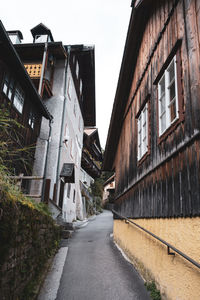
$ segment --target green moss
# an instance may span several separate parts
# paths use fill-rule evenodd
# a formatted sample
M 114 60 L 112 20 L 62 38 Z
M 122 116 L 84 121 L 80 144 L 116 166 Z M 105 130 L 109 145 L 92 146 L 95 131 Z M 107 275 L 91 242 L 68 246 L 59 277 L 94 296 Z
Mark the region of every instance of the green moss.
M 49 257 L 54 254 L 59 244 L 60 236 L 60 228 L 55 224 L 48 211 L 45 205 L 36 203 L 32 200 L 25 197 L 22 194 L 9 180 L 5 173 L 0 170 L 0 291 L 1 289 L 1 279 L 3 279 L 5 270 L 7 270 L 7 263 L 14 262 L 13 271 L 9 278 L 7 274 L 8 279 L 13 285 L 8 289 L 10 293 L 8 299 L 11 299 L 15 293 L 15 289 L 19 288 L 21 282 L 26 284 L 22 294 L 17 294 L 18 299 L 31 299 L 35 292 L 35 286 L 38 284 L 39 276 L 43 271 L 44 266 Z M 7 289 L 4 283 L 3 290 Z
M 156 287 L 155 282 L 148 282 L 150 283 L 145 283 L 145 285 L 148 291 L 150 291 L 150 295 L 153 300 L 161 300 L 161 297 L 160 292 Z

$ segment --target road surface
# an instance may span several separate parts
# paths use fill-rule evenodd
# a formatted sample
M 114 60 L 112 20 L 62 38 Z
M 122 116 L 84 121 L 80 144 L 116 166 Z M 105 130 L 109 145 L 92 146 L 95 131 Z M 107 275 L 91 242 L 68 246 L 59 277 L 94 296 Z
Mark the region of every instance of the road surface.
M 87 226 L 76 231 L 68 243 L 68 252 L 63 271 L 60 284 L 58 291 L 56 300 L 134 300 L 146 300 L 150 299 L 142 280 L 131 264 L 127 262 L 114 244 L 112 238 L 112 232 L 113 222 L 112 213 L 108 211 L 103 211 L 105 212 L 97 216 L 95 220 L 89 222 Z

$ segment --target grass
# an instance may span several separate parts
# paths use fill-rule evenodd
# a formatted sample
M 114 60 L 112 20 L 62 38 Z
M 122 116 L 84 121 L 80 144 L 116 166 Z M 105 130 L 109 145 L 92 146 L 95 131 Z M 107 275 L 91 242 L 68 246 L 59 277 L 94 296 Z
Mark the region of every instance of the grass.
M 145 285 L 147 289 L 150 293 L 151 298 L 154 300 L 161 300 L 161 297 L 160 292 L 156 287 L 155 282 L 148 282 L 150 283 L 145 283 Z
M 0 163 L 0 194 L 2 194 L 6 195 L 6 199 L 8 199 L 11 201 L 15 202 L 19 202 L 23 205 L 27 206 L 32 209 L 35 209 L 44 214 L 49 216 L 51 215 L 46 204 L 42 203 L 38 203 L 32 199 L 24 196 L 17 186 L 9 179 L 9 173 Z

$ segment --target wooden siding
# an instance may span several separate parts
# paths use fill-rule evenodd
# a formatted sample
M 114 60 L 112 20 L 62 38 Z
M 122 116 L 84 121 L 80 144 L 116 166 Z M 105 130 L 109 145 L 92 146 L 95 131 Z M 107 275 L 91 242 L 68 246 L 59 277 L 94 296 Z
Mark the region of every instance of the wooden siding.
M 27 158 L 30 162 L 31 166 L 33 164 L 34 154 L 34 149 L 36 145 L 37 138 L 39 134 L 41 121 L 42 117 L 41 113 L 38 110 L 33 103 L 33 99 L 30 98 L 28 91 L 24 90 L 25 94 L 25 99 L 22 114 L 19 113 L 11 103 L 11 102 L 3 92 L 3 80 L 5 72 L 7 68 L 5 64 L 1 60 L 0 65 L 0 105 L 2 108 L 2 105 L 9 110 L 11 119 L 12 118 L 14 119 L 23 126 L 16 128 L 18 135 L 20 144 L 16 146 L 22 148 L 28 146 L 32 146 L 33 148 L 31 151 L 30 149 L 29 157 Z M 35 113 L 35 125 L 33 130 L 28 123 L 29 115 L 31 109 L 33 109 Z M 18 167 L 17 163 L 15 167 L 16 170 L 16 174 L 20 173 L 24 173 L 26 175 L 27 171 Z M 9 70 L 12 74 L 16 80 L 19 80 L 19 84 L 23 87 L 23 81 L 22 81 L 16 77 L 14 71 Z M 22 153 L 21 156 L 26 155 Z
M 124 120 L 115 160 L 116 182 L 116 209 L 124 215 L 131 217 L 171 217 L 200 215 L 200 141 L 200 74 L 199 70 L 200 60 L 200 5 L 198 0 L 181 0 L 177 1 L 163 0 L 154 0 L 149 13 L 149 17 L 139 51 L 131 89 L 124 116 Z M 179 96 L 183 98 L 182 106 L 184 114 L 167 135 L 160 141 L 158 133 L 158 110 L 157 106 L 158 100 L 156 80 L 163 67 L 169 59 L 176 51 L 180 51 L 180 77 Z M 139 165 L 137 159 L 137 123 L 136 116 L 143 102 L 150 93 L 150 106 L 149 155 Z

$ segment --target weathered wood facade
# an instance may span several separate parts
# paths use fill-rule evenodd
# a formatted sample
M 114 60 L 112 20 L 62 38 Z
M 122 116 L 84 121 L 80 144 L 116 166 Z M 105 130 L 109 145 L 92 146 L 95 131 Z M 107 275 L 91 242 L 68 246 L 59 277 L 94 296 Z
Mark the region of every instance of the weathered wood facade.
M 123 215 L 130 217 L 139 218 L 200 216 L 200 71 L 200 2 L 196 0 L 162 0 L 144 1 L 133 1 L 133 7 L 117 89 L 111 120 L 104 159 L 104 170 L 115 169 L 116 177 L 115 209 Z M 159 131 L 159 86 L 162 76 L 175 56 L 177 82 L 176 83 L 177 114 L 175 119 L 161 135 Z M 148 102 L 148 150 L 138 161 L 138 118 L 144 108 Z
M 9 111 L 10 117 L 18 122 L 22 127 L 16 126 L 17 138 L 12 142 L 16 144 L 16 148 L 23 148 L 32 145 L 33 149 L 27 154 L 23 152 L 19 152 L 19 160 L 11 163 L 15 169 L 16 174 L 22 173 L 26 173 L 26 171 L 20 163 L 20 157 L 28 155 L 26 159 L 28 160 L 30 164 L 33 164 L 34 150 L 39 133 L 42 116 L 44 116 L 48 119 L 51 119 L 51 116 L 42 102 L 37 92 L 14 49 L 14 48 L 4 28 L 2 23 L 0 23 L 0 44 L 1 42 L 0 52 L 0 109 L 6 109 Z

